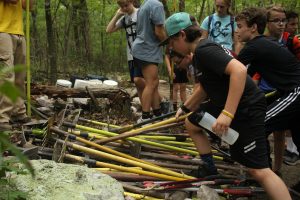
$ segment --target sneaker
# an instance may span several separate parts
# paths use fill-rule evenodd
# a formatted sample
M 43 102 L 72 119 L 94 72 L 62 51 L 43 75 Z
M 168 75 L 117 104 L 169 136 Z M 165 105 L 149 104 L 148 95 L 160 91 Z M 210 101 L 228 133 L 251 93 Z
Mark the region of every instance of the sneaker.
M 209 169 L 207 165 L 205 164 L 201 165 L 200 165 L 197 170 L 192 170 L 190 174 L 192 176 L 198 178 L 202 178 L 213 175 L 218 175 L 218 172 L 215 170 L 213 170 Z
M 299 163 L 300 163 L 300 158 L 297 154 L 293 153 L 290 154 L 292 155 L 284 157 L 284 162 L 285 164 L 293 166 Z
M 284 156 L 283 154 L 284 159 L 286 157 L 291 157 L 293 153 L 289 151 L 286 149 L 284 151 Z
M 144 119 L 141 117 L 137 120 L 137 124 L 138 124 L 151 119 L 152 118 L 148 118 Z
M 170 104 L 171 104 L 169 101 L 165 101 L 160 103 L 160 107 L 162 112 L 162 114 L 166 114 L 172 111 L 170 109 Z
M 27 123 L 31 121 L 31 118 L 26 115 L 25 116 L 19 117 L 12 117 L 12 119 L 10 121 L 13 123 L 23 123 L 21 124 Z

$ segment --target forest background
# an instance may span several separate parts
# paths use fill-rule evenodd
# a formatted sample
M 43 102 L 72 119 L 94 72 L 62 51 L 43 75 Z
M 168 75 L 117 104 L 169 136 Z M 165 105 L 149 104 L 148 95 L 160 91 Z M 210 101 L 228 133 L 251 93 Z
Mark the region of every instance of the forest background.
M 118 75 L 128 76 L 128 72 L 126 52 L 126 39 L 125 32 L 121 31 L 111 34 L 105 32 L 106 27 L 118 8 L 116 0 L 35 0 L 35 8 L 31 14 L 30 29 L 30 41 L 32 81 L 35 82 L 50 83 L 54 84 L 58 78 L 68 79 L 72 76 L 83 76 L 90 74 L 105 76 L 116 79 Z M 165 8 L 166 17 L 175 12 L 184 11 L 194 15 L 200 23 L 207 16 L 214 12 L 214 0 L 161 0 Z M 293 10 L 300 14 L 300 0 L 232 0 L 232 4 L 231 9 L 232 13 L 236 13 L 247 7 L 255 6 L 260 7 L 264 7 L 273 4 L 283 5 L 288 10 Z M 160 75 L 167 76 L 166 67 L 160 66 Z M 144 0 L 135 0 L 137 5 L 141 4 Z

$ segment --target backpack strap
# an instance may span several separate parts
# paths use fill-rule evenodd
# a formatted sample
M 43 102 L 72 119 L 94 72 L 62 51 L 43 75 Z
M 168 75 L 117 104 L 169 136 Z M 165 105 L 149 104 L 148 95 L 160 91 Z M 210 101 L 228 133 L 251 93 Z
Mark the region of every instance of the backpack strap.
M 129 39 L 131 36 L 132 40 L 133 42 L 136 38 L 136 32 L 134 28 L 135 25 L 135 28 L 137 23 L 135 22 L 130 23 L 132 24 L 126 24 L 125 19 L 125 17 L 123 17 L 122 21 L 122 25 L 125 30 L 126 34 L 127 41 L 130 51 L 132 47 L 131 46 L 130 39 Z M 127 30 L 130 29 L 130 32 Z
M 294 53 L 294 46 L 293 42 L 294 36 L 293 36 L 290 34 L 287 39 L 286 44 L 287 47 L 290 51 Z
M 211 28 L 211 24 L 213 17 L 213 15 L 210 15 L 208 19 L 208 37 L 210 34 Z
M 234 23 L 235 19 L 234 16 L 230 15 L 230 24 L 232 31 L 232 39 L 234 36 Z M 211 27 L 212 20 L 213 18 L 213 14 L 209 16 L 208 21 L 208 37 L 210 35 Z
M 230 23 L 232 31 L 232 38 L 234 38 L 234 31 L 235 33 L 234 28 L 234 23 L 235 19 L 234 16 L 230 15 Z

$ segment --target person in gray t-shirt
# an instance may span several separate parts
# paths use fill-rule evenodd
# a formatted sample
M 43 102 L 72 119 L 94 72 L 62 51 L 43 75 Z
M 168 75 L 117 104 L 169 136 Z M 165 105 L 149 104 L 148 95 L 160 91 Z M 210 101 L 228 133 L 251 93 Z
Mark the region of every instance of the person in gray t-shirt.
M 138 12 L 137 31 L 137 36 L 133 44 L 132 53 L 134 58 L 135 68 L 134 77 L 144 77 L 145 81 L 145 87 L 142 94 L 142 120 L 150 118 L 150 107 L 152 106 L 154 116 L 159 116 L 161 113 L 159 103 L 160 103 L 158 89 L 158 63 L 163 63 L 163 55 L 162 50 L 159 46 L 160 41 L 163 41 L 166 37 L 164 28 L 163 23 L 164 25 L 165 16 L 163 4 L 157 0 L 145 0 L 141 6 Z

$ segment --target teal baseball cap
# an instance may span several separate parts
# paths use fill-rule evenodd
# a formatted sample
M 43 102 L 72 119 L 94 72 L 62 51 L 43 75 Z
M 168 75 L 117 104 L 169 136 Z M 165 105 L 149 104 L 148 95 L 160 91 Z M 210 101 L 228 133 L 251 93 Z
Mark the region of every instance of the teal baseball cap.
M 192 25 L 192 23 L 190 19 L 190 15 L 188 13 L 184 12 L 180 12 L 172 15 L 165 21 L 165 25 L 164 25 L 167 35 L 167 39 L 166 39 L 158 45 L 161 46 L 166 45 L 169 41 L 170 37 L 174 35 Z

